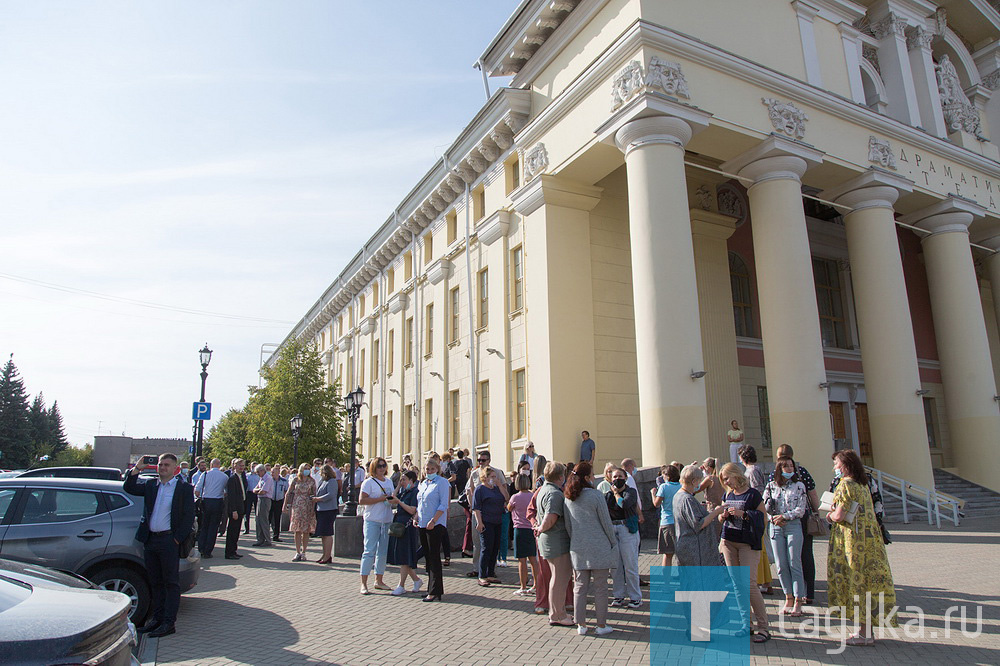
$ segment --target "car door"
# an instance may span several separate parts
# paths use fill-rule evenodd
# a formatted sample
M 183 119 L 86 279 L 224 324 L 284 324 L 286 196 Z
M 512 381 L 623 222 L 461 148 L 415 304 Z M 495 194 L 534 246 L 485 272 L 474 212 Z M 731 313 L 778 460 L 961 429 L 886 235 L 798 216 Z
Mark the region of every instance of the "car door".
M 12 520 L 14 511 L 17 505 L 15 499 L 20 488 L 16 486 L 0 487 L 0 543 L 1 545 L 9 523 Z
M 75 571 L 82 563 L 105 551 L 112 532 L 112 523 L 102 494 L 97 491 L 47 485 L 43 487 L 26 485 L 22 497 L 0 545 L 0 556 L 47 566 L 66 571 Z

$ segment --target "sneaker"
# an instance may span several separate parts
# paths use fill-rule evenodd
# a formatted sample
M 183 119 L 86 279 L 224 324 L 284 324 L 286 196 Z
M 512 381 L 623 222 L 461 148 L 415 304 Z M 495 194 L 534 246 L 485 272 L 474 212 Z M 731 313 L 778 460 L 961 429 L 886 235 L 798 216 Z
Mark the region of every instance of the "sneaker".
M 609 625 L 602 627 L 597 627 L 595 630 L 595 634 L 600 635 L 606 635 L 612 633 L 614 629 Z
M 516 596 L 527 596 L 528 594 L 528 590 L 526 589 L 518 589 L 513 591 L 513 595 Z
M 406 588 L 401 585 L 395 588 L 391 593 L 394 596 L 398 596 L 402 595 L 406 593 Z
M 642 604 L 642 600 L 629 600 L 626 604 L 628 608 L 633 609 L 640 608 Z
M 530 596 L 535 594 L 535 589 L 534 587 L 530 587 L 524 590 L 525 594 L 526 595 Z
M 614 598 L 609 604 L 610 607 L 620 607 L 624 606 L 625 603 L 624 599 L 620 598 Z
M 508 567 L 508 564 L 506 560 L 500 560 L 497 562 L 497 566 L 502 567 Z
M 579 626 L 578 625 L 577 630 L 578 635 L 586 635 L 588 632 L 589 628 L 586 626 Z
M 422 579 L 418 579 L 413 583 L 412 592 L 415 592 L 413 593 L 419 592 L 422 587 Z

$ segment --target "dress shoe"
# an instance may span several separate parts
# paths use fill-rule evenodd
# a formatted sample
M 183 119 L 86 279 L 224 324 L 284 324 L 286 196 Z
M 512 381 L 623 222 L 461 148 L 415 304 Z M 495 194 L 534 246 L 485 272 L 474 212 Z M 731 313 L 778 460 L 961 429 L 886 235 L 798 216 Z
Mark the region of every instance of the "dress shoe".
M 210 553 L 206 554 L 203 554 L 201 557 L 204 559 L 210 559 L 214 556 Z
M 150 620 L 144 625 L 137 629 L 137 633 L 142 634 L 151 632 L 158 628 L 162 624 L 162 620 L 156 619 L 155 618 Z
M 281 538 L 275 537 L 273 538 L 273 542 L 282 542 Z
M 176 633 L 175 626 L 174 624 L 163 624 L 159 627 L 153 631 L 148 634 L 150 638 L 159 638 Z
M 225 559 L 230 560 L 235 560 L 240 559 L 241 556 L 237 555 L 225 555 Z
M 254 547 L 262 547 L 270 545 L 263 542 L 256 542 L 251 545 Z

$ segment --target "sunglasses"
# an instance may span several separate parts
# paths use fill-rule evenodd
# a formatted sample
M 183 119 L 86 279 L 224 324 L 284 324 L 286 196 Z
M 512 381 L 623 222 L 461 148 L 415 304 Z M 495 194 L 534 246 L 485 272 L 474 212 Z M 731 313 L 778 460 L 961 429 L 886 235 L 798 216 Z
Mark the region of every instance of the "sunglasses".
M 491 460 L 488 458 L 481 458 L 477 460 L 479 461 L 477 462 L 484 463 L 488 462 Z
M 387 464 L 385 463 L 378 463 L 376 466 L 376 468 L 387 468 Z

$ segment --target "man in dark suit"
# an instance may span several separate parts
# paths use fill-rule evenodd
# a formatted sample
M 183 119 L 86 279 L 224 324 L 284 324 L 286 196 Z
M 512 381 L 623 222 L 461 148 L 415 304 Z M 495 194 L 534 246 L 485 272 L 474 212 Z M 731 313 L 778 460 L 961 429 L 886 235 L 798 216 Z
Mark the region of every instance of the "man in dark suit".
M 180 601 L 179 568 L 179 546 L 189 537 L 194 525 L 194 506 L 193 487 L 177 474 L 178 462 L 175 454 L 165 453 L 158 458 L 158 479 L 139 480 L 139 465 L 133 468 L 124 481 L 124 491 L 132 495 L 144 497 L 144 511 L 135 538 L 144 544 L 145 565 L 149 576 L 152 596 L 152 617 L 139 631 L 157 638 L 175 633 L 175 623 Z
M 245 469 L 245 461 L 241 459 L 235 459 L 232 472 L 226 487 L 226 513 L 229 520 L 226 535 L 225 559 L 238 559 L 243 556 L 237 553 L 237 548 L 243 516 L 246 509 L 246 483 L 243 473 Z

